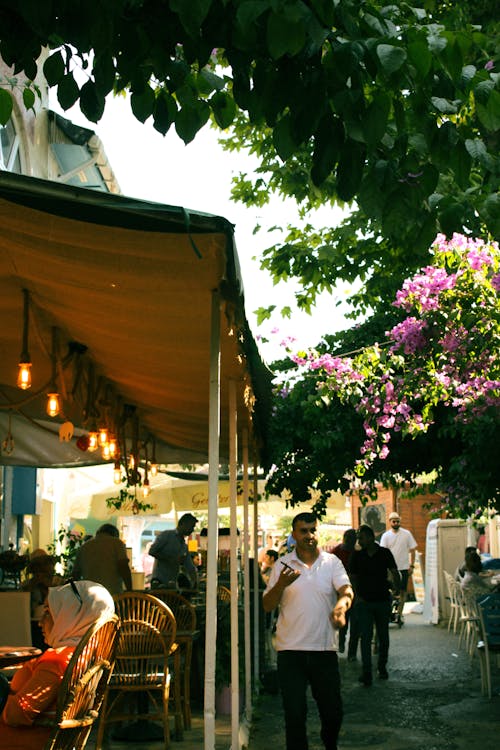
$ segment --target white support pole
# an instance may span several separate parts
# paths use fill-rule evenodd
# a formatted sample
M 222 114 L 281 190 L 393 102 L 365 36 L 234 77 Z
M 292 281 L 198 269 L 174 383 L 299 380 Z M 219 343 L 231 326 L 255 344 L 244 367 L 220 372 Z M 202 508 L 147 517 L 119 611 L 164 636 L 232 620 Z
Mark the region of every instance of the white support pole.
M 207 565 L 205 659 L 204 708 L 204 750 L 215 750 L 215 676 L 217 621 L 217 571 L 218 549 L 218 508 L 219 452 L 220 428 L 220 297 L 217 290 L 212 295 L 210 352 L 209 417 L 209 441 L 208 452 L 209 458 L 208 491 Z
M 258 478 L 257 474 L 258 470 L 256 457 L 254 455 L 253 476 L 253 546 L 254 550 L 253 571 L 254 592 L 253 596 L 254 606 L 254 685 L 258 686 L 260 677 L 260 667 L 259 648 L 260 644 L 259 633 L 260 605 L 261 607 L 259 584 L 260 575 L 258 559 Z
M 242 432 L 243 489 L 244 509 L 243 536 L 244 540 L 244 631 L 245 657 L 245 709 L 246 719 L 249 725 L 252 718 L 252 673 L 251 650 L 251 630 L 250 607 L 250 578 L 249 557 L 250 537 L 249 514 L 249 475 L 248 430 L 246 426 Z
M 231 593 L 230 610 L 231 632 L 231 736 L 232 740 L 231 749 L 238 750 L 239 746 L 239 645 L 238 622 L 238 599 L 237 520 L 237 418 L 236 385 L 235 380 L 230 380 L 229 385 L 229 478 L 230 500 L 230 587 Z

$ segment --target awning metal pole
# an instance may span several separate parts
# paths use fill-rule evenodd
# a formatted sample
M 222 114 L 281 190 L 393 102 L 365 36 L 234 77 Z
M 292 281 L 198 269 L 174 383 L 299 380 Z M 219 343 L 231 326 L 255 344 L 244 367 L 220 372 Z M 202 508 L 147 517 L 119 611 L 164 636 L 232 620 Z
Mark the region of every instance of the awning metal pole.
M 236 385 L 235 380 L 230 380 L 229 385 L 229 471 L 230 493 L 230 581 L 231 599 L 230 603 L 231 637 L 231 732 L 232 742 L 231 747 L 235 750 L 239 748 L 239 644 L 238 621 L 238 596 L 237 521 L 237 420 Z
M 249 725 L 252 717 L 252 673 L 251 650 L 251 628 L 250 595 L 250 572 L 249 563 L 250 557 L 249 553 L 250 541 L 249 510 L 249 463 L 248 440 L 248 429 L 246 426 L 242 432 L 242 447 L 243 481 L 244 516 L 243 528 L 244 550 L 244 634 L 245 656 L 245 707 L 246 719 Z
M 209 416 L 209 446 L 208 503 L 207 556 L 205 659 L 204 713 L 204 750 L 215 750 L 215 676 L 217 621 L 217 572 L 218 550 L 218 520 L 217 505 L 219 470 L 220 410 L 220 297 L 218 291 L 212 293 L 210 353 Z

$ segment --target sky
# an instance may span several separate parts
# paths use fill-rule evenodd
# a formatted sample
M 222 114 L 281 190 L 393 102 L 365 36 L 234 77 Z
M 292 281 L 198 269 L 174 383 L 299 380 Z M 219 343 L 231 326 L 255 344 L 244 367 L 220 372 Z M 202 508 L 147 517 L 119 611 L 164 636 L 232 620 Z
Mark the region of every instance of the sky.
M 218 133 L 207 125 L 187 147 L 172 128 L 165 137 L 154 130 L 151 119 L 143 124 L 134 118 L 127 99 L 109 96 L 102 120 L 96 124 L 87 122 L 77 106 L 63 113 L 56 101 L 51 101 L 50 107 L 77 124 L 90 128 L 98 134 L 122 192 L 126 195 L 222 216 L 235 225 L 235 238 L 243 279 L 247 318 L 264 360 L 269 363 L 284 356 L 282 341 L 290 337 L 295 339 L 293 346 L 296 350 L 316 345 L 323 334 L 342 330 L 352 324 L 344 319 L 345 305 L 336 306 L 337 297 L 345 298 L 347 290 L 342 288 L 335 297 L 323 293 L 311 316 L 296 309 L 293 294 L 297 284 L 280 282 L 276 287 L 267 271 L 260 270 L 258 260 L 264 249 L 277 240 L 277 234 L 270 235 L 266 230 L 270 227 L 296 221 L 298 210 L 294 201 L 275 198 L 264 208 L 248 208 L 230 200 L 231 180 L 240 171 L 250 172 L 257 163 L 248 154 L 226 153 L 217 141 Z M 341 220 L 340 210 L 329 207 L 318 212 L 317 226 L 328 226 Z M 258 327 L 254 310 L 272 304 L 277 308 L 270 320 Z M 293 313 L 291 319 L 283 319 L 278 311 L 285 305 L 292 307 Z M 260 224 L 264 229 L 254 235 L 255 224 Z

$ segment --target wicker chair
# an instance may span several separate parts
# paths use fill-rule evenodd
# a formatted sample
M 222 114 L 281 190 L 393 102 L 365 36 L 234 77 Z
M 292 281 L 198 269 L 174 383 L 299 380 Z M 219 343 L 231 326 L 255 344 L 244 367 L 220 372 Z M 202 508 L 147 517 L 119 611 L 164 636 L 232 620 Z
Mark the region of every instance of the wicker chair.
M 168 606 L 150 594 L 135 592 L 126 592 L 115 597 L 116 611 L 122 622 L 116 657 L 115 670 L 106 690 L 100 714 L 96 742 L 96 750 L 102 749 L 105 728 L 108 724 L 133 720 L 161 721 L 163 726 L 164 746 L 168 749 L 170 740 L 168 707 L 170 681 L 168 665 L 168 657 L 175 639 L 176 631 L 175 617 Z M 130 697 L 136 698 L 130 702 Z
M 174 709 L 176 720 L 176 735 L 179 736 L 179 716 L 182 716 L 183 724 L 185 729 L 191 729 L 190 682 L 193 645 L 193 636 L 196 630 L 196 611 L 194 606 L 184 597 L 180 594 L 171 590 L 163 589 L 155 589 L 153 594 L 168 605 L 176 617 L 177 633 L 182 632 L 184 636 L 178 643 L 177 649 L 174 653 L 173 687 Z
M 59 693 L 56 711 L 56 726 L 45 745 L 44 750 L 79 750 L 84 747 L 98 715 L 113 668 L 120 624 L 117 616 L 113 615 L 110 619 L 96 623 L 89 629 L 76 648 L 65 672 Z
M 217 598 L 221 601 L 230 602 L 231 600 L 231 593 L 230 589 L 222 585 L 218 585 L 217 590 Z

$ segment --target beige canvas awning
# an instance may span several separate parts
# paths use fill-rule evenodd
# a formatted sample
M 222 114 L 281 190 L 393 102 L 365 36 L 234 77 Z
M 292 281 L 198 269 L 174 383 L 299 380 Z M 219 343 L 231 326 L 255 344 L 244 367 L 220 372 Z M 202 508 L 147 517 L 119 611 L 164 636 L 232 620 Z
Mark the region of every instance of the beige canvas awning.
M 97 456 L 58 441 L 59 422 L 69 419 L 76 427 L 87 427 L 85 411 L 94 406 L 102 408 L 111 392 L 115 403 L 131 405 L 140 420 L 141 436 L 155 435 L 159 463 L 207 461 L 208 451 L 209 371 L 211 306 L 214 290 L 220 293 L 221 429 L 220 458 L 228 456 L 228 382 L 236 381 L 239 419 L 248 423 L 256 442 L 262 449 L 270 378 L 259 357 L 245 317 L 243 294 L 232 227 L 225 219 L 172 207 L 66 186 L 0 172 L 0 311 L 2 326 L 0 337 L 0 444 L 11 425 L 15 449 L 0 454 L 0 463 L 48 466 L 96 463 Z M 61 359 L 72 358 L 64 373 L 64 416 L 50 421 L 45 415 L 45 395 L 52 377 L 52 330 L 57 330 Z M 33 385 L 30 391 L 22 392 L 14 387 L 23 338 L 23 289 L 29 290 L 29 351 L 32 362 Z M 82 387 L 82 372 L 94 379 L 95 404 L 77 404 L 77 396 Z M 93 370 L 83 368 L 90 361 Z

